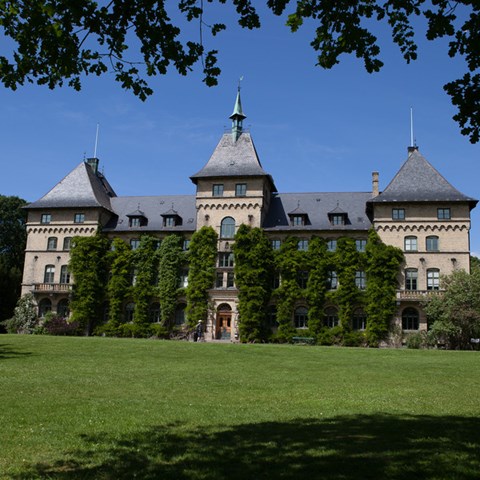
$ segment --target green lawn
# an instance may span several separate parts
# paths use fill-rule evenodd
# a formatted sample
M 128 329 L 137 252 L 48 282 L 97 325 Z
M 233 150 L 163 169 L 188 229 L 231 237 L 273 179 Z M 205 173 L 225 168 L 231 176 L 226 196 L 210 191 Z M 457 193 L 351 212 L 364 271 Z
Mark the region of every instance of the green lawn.
M 480 470 L 480 352 L 468 352 L 361 349 L 273 345 L 235 345 L 99 338 L 73 338 L 2 335 L 0 339 L 0 478 L 111 479 L 313 479 L 478 479 Z

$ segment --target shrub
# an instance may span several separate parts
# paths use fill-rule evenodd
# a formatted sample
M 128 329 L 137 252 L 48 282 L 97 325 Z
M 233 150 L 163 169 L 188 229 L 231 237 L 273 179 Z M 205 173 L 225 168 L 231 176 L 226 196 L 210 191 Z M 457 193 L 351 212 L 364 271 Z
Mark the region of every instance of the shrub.
M 343 340 L 343 330 L 341 326 L 337 326 L 332 328 L 325 328 L 318 334 L 317 339 L 317 343 L 321 345 L 341 345 Z
M 3 321 L 2 323 L 5 327 L 8 333 L 31 334 L 35 332 L 39 325 L 39 320 L 37 316 L 37 311 L 32 294 L 26 294 L 18 300 L 17 305 L 14 311 L 14 316 L 10 319 Z
M 364 332 L 358 331 L 349 331 L 344 333 L 342 345 L 349 347 L 356 347 L 365 346 L 366 344 L 366 336 Z
M 67 319 L 58 316 L 52 315 L 45 319 L 42 328 L 42 333 L 50 335 L 58 335 L 71 336 L 78 335 L 79 331 L 79 323 L 75 321 L 70 323 Z
M 415 349 L 426 348 L 427 346 L 427 336 L 425 332 L 416 332 L 408 335 L 406 339 L 406 344 L 407 348 L 411 349 Z

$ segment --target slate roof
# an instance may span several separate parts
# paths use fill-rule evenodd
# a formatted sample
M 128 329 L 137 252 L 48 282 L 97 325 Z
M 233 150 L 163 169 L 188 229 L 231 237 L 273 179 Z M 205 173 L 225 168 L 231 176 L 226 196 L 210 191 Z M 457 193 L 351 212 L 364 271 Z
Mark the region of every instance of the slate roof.
M 199 178 L 215 177 L 230 177 L 267 176 L 271 182 L 274 191 L 276 191 L 272 177 L 268 173 L 263 170 L 256 150 L 250 134 L 243 131 L 235 142 L 231 133 L 225 133 L 220 140 L 212 155 L 206 165 L 198 172 L 190 177 L 192 181 L 196 184 Z
M 117 195 L 104 176 L 100 173 L 95 174 L 91 167 L 87 163 L 83 162 L 67 175 L 46 194 L 38 200 L 28 205 L 27 208 L 32 209 L 69 208 L 102 207 L 112 212 L 111 199 Z
M 275 231 L 321 230 L 325 231 L 352 230 L 369 230 L 371 222 L 366 213 L 366 203 L 371 197 L 371 192 L 324 192 L 320 193 L 278 193 L 272 195 L 270 209 L 263 225 L 264 230 Z M 299 201 L 304 211 L 308 214 L 309 225 L 291 227 L 287 212 L 292 212 L 297 206 Z M 328 214 L 336 208 L 337 204 L 341 206 L 343 211 L 348 215 L 348 222 L 344 225 L 332 225 Z
M 168 232 L 191 232 L 196 230 L 196 200 L 195 195 L 166 195 L 164 196 L 128 196 L 116 197 L 111 199 L 112 208 L 116 215 L 115 217 L 111 219 L 103 229 L 103 231 L 114 232 L 125 232 L 130 231 L 139 233 L 144 232 L 159 232 L 163 231 Z M 136 209 L 141 210 L 148 221 L 147 226 L 137 227 L 130 227 L 129 222 L 128 213 Z M 171 227 L 164 227 L 164 219 L 162 215 L 169 215 L 169 211 L 165 214 L 166 209 L 172 207 L 173 211 L 172 203 L 173 204 L 176 214 L 182 218 L 182 225 Z
M 409 153 L 409 157 L 383 192 L 371 200 L 372 203 L 393 202 L 410 202 L 414 201 L 423 202 L 469 202 L 472 209 L 478 201 L 463 194 L 452 186 L 420 153 L 416 148 Z

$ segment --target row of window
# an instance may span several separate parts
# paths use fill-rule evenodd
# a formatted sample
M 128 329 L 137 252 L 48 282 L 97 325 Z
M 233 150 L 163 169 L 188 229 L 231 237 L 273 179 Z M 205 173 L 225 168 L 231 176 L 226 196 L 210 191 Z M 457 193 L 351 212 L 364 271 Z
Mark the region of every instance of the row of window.
M 243 197 L 246 196 L 247 192 L 247 184 L 245 183 L 239 183 L 235 185 L 235 196 L 239 197 Z M 212 187 L 212 196 L 217 197 L 222 197 L 224 194 L 224 184 L 214 184 Z
M 439 236 L 427 236 L 425 240 L 425 247 L 427 252 L 431 251 L 434 252 L 439 251 Z M 418 251 L 418 240 L 416 236 L 406 236 L 404 239 L 404 251 Z
M 59 317 L 66 318 L 68 317 L 70 312 L 69 309 L 69 303 L 68 299 L 62 299 L 57 303 L 56 312 Z M 52 311 L 52 303 L 50 299 L 44 298 L 39 302 L 38 309 L 38 313 L 39 317 L 44 317 L 47 313 Z
M 367 239 L 356 239 L 355 241 L 356 247 L 357 252 L 365 252 L 367 243 Z M 327 241 L 327 251 L 331 252 L 335 252 L 337 248 L 337 239 L 331 239 Z M 298 242 L 297 246 L 298 250 L 302 250 L 304 251 L 308 250 L 308 240 L 303 239 Z M 275 250 L 279 250 L 281 247 L 281 240 L 277 239 L 273 239 L 271 242 L 272 248 Z
M 44 283 L 48 283 L 52 284 L 55 283 L 55 265 L 46 265 L 44 272 Z M 70 284 L 70 273 L 67 265 L 62 265 L 60 269 L 60 278 L 59 284 Z
M 49 213 L 43 213 L 42 215 L 41 213 L 41 218 L 40 222 L 43 224 L 50 224 L 52 220 L 52 215 Z M 74 216 L 74 223 L 84 223 L 85 221 L 85 214 L 83 213 L 75 213 Z
M 152 323 L 159 323 L 161 319 L 161 310 L 159 302 L 154 302 L 150 304 L 148 314 L 148 320 Z M 186 319 L 185 311 L 186 305 L 182 303 L 176 306 L 174 321 L 175 325 L 179 326 L 185 323 Z M 124 312 L 124 321 L 129 322 L 133 322 L 135 315 L 135 303 L 130 302 L 125 305 Z M 104 312 L 104 318 L 106 322 L 108 319 L 108 308 L 106 308 Z
M 49 237 L 47 241 L 47 250 L 52 251 L 57 250 L 58 241 L 58 237 Z M 72 237 L 65 237 L 63 240 L 63 250 L 68 252 L 71 248 Z
M 450 208 L 437 208 L 437 219 L 440 220 L 447 220 L 451 219 L 451 212 Z M 404 220 L 406 219 L 406 215 L 405 210 L 404 208 L 393 208 L 392 211 L 392 219 L 395 220 Z
M 131 239 L 130 242 L 130 246 L 132 250 L 135 250 L 139 248 L 141 240 L 139 239 Z M 189 247 L 190 243 L 190 240 L 184 240 L 182 246 L 183 251 L 187 251 Z M 155 247 L 156 249 L 160 248 L 161 242 L 161 240 L 157 240 Z
M 440 270 L 436 268 L 432 268 L 427 270 L 427 290 L 439 290 L 440 284 Z M 405 269 L 405 290 L 418 290 L 418 269 Z

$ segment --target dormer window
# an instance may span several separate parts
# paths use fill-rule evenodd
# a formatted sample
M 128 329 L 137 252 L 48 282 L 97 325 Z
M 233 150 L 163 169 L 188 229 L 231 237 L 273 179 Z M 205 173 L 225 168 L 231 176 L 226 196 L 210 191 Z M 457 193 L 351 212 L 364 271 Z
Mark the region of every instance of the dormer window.
M 332 226 L 339 226 L 346 225 L 348 222 L 348 213 L 342 210 L 337 203 L 337 207 L 333 210 L 328 213 L 329 220 Z
M 170 210 L 165 213 L 160 215 L 163 217 L 163 226 L 167 228 L 171 228 L 182 225 L 182 219 L 178 214 L 178 212 L 173 209 L 173 206 Z
M 289 219 L 290 217 L 290 222 L 291 226 L 298 227 L 304 226 L 310 224 L 308 213 L 304 211 L 300 208 L 299 204 L 298 207 L 294 210 L 288 213 Z
M 145 226 L 148 224 L 148 220 L 143 211 L 141 211 L 138 207 L 137 210 L 127 215 L 129 219 L 129 227 L 137 228 Z

